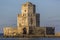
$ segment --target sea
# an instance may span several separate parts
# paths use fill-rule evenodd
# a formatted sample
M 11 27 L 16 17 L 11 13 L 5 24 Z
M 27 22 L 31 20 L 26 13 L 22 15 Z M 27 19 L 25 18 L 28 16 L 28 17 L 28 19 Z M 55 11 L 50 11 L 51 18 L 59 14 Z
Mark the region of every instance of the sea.
M 60 40 L 60 38 L 0 38 L 0 40 Z

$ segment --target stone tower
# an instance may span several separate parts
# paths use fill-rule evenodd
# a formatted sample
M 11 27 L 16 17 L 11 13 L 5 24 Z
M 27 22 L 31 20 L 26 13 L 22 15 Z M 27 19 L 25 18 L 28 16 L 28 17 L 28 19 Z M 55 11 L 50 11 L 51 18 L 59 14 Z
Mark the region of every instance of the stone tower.
M 22 5 L 21 13 L 23 14 L 18 14 L 17 20 L 18 32 L 20 34 L 33 34 L 33 29 L 34 31 L 35 27 L 39 27 L 40 25 L 40 16 L 41 15 L 37 14 L 36 13 L 35 5 L 30 2 L 26 2 L 26 3 Z

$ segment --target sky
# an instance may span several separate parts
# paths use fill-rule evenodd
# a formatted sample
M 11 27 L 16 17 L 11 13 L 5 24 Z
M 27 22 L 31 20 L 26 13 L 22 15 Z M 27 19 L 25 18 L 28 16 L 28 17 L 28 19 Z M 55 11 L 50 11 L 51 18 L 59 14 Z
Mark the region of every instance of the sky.
M 23 4 L 29 1 L 30 2 L 36 5 L 36 13 L 40 13 L 40 26 L 41 26 L 45 27 L 43 26 L 47 27 L 45 26 L 51 27 L 49 26 L 54 27 L 55 27 L 55 31 L 58 32 L 60 32 L 60 0 L 0 0 L 0 33 L 4 32 L 3 31 L 4 26 L 5 27 L 12 26 L 16 27 L 17 25 L 17 14 L 21 13 L 21 8 L 22 4 Z

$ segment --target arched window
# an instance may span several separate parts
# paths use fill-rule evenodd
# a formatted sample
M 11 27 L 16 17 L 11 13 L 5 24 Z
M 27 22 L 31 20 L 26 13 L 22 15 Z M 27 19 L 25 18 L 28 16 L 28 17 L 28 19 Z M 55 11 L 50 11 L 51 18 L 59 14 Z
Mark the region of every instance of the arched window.
M 26 14 L 23 14 L 23 16 L 26 16 Z

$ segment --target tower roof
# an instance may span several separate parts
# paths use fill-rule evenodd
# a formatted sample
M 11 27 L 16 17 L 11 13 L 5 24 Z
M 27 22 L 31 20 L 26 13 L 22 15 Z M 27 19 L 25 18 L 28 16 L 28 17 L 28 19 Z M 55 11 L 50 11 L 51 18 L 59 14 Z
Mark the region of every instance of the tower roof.
M 26 2 L 26 4 L 33 4 L 30 2 Z
M 26 3 L 22 5 L 32 5 L 32 3 L 30 2 L 26 2 Z

